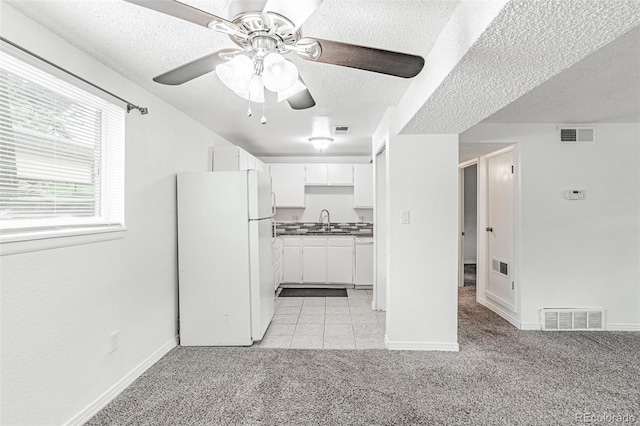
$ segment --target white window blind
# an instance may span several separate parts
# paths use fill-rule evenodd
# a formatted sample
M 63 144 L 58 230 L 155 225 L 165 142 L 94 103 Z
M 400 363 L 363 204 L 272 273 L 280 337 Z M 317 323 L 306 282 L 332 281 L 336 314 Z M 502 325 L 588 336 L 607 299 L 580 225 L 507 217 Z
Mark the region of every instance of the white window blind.
M 0 52 L 0 229 L 54 228 L 78 226 L 124 224 L 124 109 L 20 60 L 4 52 Z

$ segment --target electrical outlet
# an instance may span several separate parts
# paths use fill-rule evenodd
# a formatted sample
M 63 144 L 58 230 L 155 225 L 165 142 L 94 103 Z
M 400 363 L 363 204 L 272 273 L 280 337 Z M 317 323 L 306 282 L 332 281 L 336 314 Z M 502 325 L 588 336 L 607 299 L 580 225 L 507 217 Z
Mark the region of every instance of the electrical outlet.
M 293 222 L 297 222 L 298 220 L 298 216 L 291 216 L 291 221 Z
M 115 351 L 119 348 L 119 331 L 113 331 L 109 336 L 109 352 L 112 353 Z
M 359 216 L 359 222 L 362 223 L 364 222 L 364 218 L 363 216 Z

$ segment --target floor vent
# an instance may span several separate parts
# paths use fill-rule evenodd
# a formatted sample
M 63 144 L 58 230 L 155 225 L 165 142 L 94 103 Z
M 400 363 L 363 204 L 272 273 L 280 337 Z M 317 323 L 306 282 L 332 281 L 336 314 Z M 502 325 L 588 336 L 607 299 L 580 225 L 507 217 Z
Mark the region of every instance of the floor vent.
M 551 331 L 587 331 L 604 330 L 604 310 L 595 308 L 577 309 L 566 308 L 564 309 L 546 309 L 541 309 L 541 322 L 542 330 Z
M 586 127 L 559 127 L 559 132 L 560 142 L 565 143 L 591 143 L 595 142 L 595 129 Z

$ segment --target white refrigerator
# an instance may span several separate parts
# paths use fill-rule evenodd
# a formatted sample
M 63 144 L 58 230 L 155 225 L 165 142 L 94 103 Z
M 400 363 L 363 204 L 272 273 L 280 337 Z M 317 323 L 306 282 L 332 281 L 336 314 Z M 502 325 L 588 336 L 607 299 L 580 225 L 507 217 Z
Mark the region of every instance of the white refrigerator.
M 272 200 L 270 175 L 253 170 L 248 171 L 179 173 L 177 177 L 180 346 L 250 346 L 253 341 L 261 340 L 273 316 L 275 299 L 272 257 Z

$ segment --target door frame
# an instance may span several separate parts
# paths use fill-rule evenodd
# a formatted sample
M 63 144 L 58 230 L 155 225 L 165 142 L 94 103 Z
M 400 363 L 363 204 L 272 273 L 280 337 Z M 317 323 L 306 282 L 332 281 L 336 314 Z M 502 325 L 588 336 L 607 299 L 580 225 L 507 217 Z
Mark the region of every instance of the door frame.
M 519 278 L 520 274 L 521 244 L 521 199 L 520 195 L 521 189 L 520 155 L 518 143 L 514 144 L 483 156 L 478 159 L 478 184 L 477 237 L 478 241 L 477 274 L 476 301 L 488 308 L 506 320 L 517 328 L 521 328 L 520 318 L 521 306 L 521 284 Z M 480 231 L 488 226 L 488 159 L 508 152 L 513 152 L 514 172 L 513 190 L 514 202 L 513 234 L 514 248 L 513 259 L 514 301 L 514 308 L 513 312 L 494 302 L 486 296 L 486 292 L 489 270 L 489 254 L 487 233 Z
M 388 290 L 387 275 L 387 244 L 388 224 L 387 217 L 388 213 L 387 208 L 388 203 L 387 186 L 387 158 L 386 147 L 388 139 L 386 136 L 383 141 L 374 153 L 372 161 L 373 165 L 374 195 L 373 224 L 374 222 L 374 261 L 373 294 L 371 305 L 372 310 L 381 311 L 386 311 L 387 295 Z
M 459 186 L 458 197 L 459 195 L 458 208 L 458 287 L 464 287 L 464 242 L 465 236 L 463 235 L 464 229 L 464 213 L 465 209 L 464 200 L 465 187 L 464 178 L 464 169 L 471 166 L 479 164 L 478 158 L 477 158 L 458 164 L 459 171 L 458 178 Z M 478 222 L 478 217 L 476 214 L 476 226 Z M 478 175 L 478 167 L 476 170 L 476 175 Z M 476 259 L 478 259 L 478 253 L 476 253 Z M 477 184 L 476 185 L 478 188 L 478 180 L 476 180 Z M 477 202 L 479 204 L 479 197 Z M 475 227 L 479 230 L 478 226 Z

